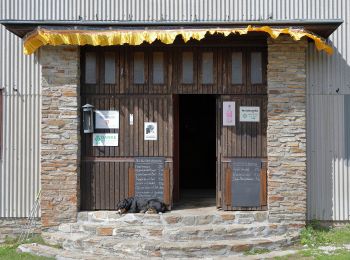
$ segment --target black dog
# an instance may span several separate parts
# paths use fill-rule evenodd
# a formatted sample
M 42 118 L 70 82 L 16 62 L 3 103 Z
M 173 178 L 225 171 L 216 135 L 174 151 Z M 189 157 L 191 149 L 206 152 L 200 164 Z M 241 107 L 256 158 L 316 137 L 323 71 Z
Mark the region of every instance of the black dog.
M 160 213 L 164 213 L 167 209 L 166 205 L 161 201 L 157 199 L 138 199 L 134 197 L 130 197 L 120 201 L 117 205 L 117 210 L 119 214 L 122 214 L 127 212 L 132 213 L 155 213 L 153 214 Z

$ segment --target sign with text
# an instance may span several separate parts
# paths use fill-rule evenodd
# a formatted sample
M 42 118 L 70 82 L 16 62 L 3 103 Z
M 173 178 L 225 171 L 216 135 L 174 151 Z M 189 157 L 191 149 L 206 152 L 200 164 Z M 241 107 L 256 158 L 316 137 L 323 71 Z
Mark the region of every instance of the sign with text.
M 232 202 L 232 207 L 260 207 L 260 172 L 262 163 L 261 159 L 253 158 L 236 158 L 231 160 L 232 178 L 231 186 Z
M 157 140 L 157 123 L 155 122 L 145 122 L 144 125 L 144 140 Z
M 94 133 L 93 136 L 93 146 L 118 146 L 118 133 Z
M 113 110 L 108 111 L 100 110 L 96 110 L 95 113 L 95 128 L 98 129 L 119 129 L 119 111 L 111 111 Z
M 148 199 L 157 198 L 163 202 L 164 196 L 164 171 L 165 159 L 162 157 L 141 157 L 135 159 L 135 197 L 142 199 Z
M 229 102 L 223 102 L 223 126 L 235 126 L 235 102 L 231 101 Z
M 260 107 L 246 106 L 241 106 L 240 109 L 240 122 L 260 122 Z

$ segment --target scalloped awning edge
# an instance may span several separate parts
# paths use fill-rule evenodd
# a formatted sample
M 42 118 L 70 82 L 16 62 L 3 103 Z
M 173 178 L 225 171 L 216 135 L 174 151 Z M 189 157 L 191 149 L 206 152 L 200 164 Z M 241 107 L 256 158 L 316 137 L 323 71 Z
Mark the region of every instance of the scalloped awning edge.
M 47 45 L 57 46 L 58 45 L 72 45 L 81 46 L 85 45 L 100 46 L 110 46 L 127 44 L 132 45 L 139 45 L 144 42 L 151 43 L 158 40 L 165 44 L 172 44 L 177 36 L 181 35 L 182 39 L 186 42 L 192 39 L 200 40 L 204 38 L 207 33 L 212 34 L 221 34 L 225 36 L 233 34 L 238 34 L 243 35 L 249 32 L 264 32 L 274 39 L 278 37 L 282 34 L 287 34 L 291 36 L 293 40 L 298 41 L 302 38 L 306 37 L 313 40 L 318 51 L 324 51 L 328 54 L 333 54 L 333 48 L 321 37 L 312 33 L 299 28 L 276 28 L 268 26 L 252 26 L 250 25 L 245 28 L 232 28 L 192 29 L 170 29 L 120 30 L 70 30 L 39 28 L 27 35 L 24 41 L 24 54 L 30 55 L 42 46 Z

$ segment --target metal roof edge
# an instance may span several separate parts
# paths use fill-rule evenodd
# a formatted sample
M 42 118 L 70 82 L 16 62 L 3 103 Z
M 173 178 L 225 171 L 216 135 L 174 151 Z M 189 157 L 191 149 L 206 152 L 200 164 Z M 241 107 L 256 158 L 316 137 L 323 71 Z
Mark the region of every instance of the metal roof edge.
M 326 38 L 334 32 L 344 21 L 341 19 L 315 19 L 309 20 L 305 19 L 287 20 L 264 20 L 224 21 L 204 21 L 200 20 L 184 21 L 139 21 L 119 21 L 83 20 L 17 20 L 9 19 L 7 20 L 0 20 L 0 24 L 4 25 L 9 31 L 22 38 L 30 31 L 39 26 L 92 26 L 96 27 L 103 26 L 121 26 L 119 27 L 128 26 L 142 27 L 161 26 L 239 26 L 256 25 L 261 26 L 265 25 L 270 26 L 295 26 L 302 27 L 323 37 Z

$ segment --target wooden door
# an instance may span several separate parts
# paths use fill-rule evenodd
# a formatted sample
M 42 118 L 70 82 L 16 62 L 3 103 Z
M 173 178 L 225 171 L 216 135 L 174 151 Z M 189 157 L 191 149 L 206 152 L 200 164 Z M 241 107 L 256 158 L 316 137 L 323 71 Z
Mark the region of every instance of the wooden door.
M 134 168 L 136 157 L 161 157 L 165 159 L 165 166 L 167 176 L 172 176 L 173 148 L 173 99 L 171 95 L 161 94 L 167 87 L 166 78 L 152 80 L 153 57 L 159 60 L 159 53 L 153 55 L 151 51 L 144 52 L 140 49 L 129 49 L 121 48 L 82 48 L 81 104 L 92 104 L 96 110 L 119 111 L 119 128 L 107 129 L 98 129 L 95 124 L 94 134 L 102 134 L 111 133 L 118 134 L 118 146 L 93 146 L 93 134 L 84 134 L 81 128 L 81 152 L 82 156 L 81 169 L 81 210 L 114 210 L 119 201 L 129 196 L 131 191 L 129 176 L 130 169 Z M 157 140 L 144 140 L 144 126 L 145 122 L 157 122 Z M 165 178 L 168 182 L 167 189 L 171 190 L 172 178 Z M 134 57 L 131 62 L 127 57 Z
M 217 203 L 225 210 L 262 210 L 266 208 L 267 186 L 266 178 L 267 160 L 266 132 L 267 128 L 266 59 L 266 51 L 262 49 L 233 48 L 224 50 L 224 61 L 223 86 L 224 92 L 229 93 L 219 96 L 217 103 L 217 152 L 219 160 L 217 167 Z M 260 183 L 260 204 L 256 207 L 234 207 L 232 203 L 232 190 L 231 183 L 232 177 L 235 173 L 232 169 L 232 161 L 238 158 L 248 158 L 261 160 Z M 255 122 L 243 119 L 244 108 L 259 108 L 259 119 Z M 224 106 L 231 105 L 234 109 L 234 125 L 223 122 L 224 120 Z

